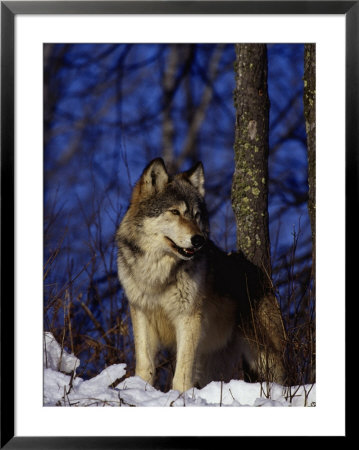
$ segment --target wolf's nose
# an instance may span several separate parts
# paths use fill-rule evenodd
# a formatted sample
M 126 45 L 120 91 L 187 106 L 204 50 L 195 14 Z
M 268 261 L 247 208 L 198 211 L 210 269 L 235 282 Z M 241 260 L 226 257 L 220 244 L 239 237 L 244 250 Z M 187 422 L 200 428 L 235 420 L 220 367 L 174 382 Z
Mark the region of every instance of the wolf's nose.
M 191 238 L 191 242 L 194 247 L 197 248 L 201 247 L 204 244 L 205 240 L 203 236 L 199 235 L 195 235 Z

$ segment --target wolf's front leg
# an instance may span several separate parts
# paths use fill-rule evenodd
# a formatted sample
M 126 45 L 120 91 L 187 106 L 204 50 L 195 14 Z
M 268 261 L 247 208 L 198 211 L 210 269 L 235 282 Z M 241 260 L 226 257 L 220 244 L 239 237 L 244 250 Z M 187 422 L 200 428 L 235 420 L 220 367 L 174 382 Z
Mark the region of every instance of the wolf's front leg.
M 156 332 L 144 312 L 132 306 L 130 307 L 132 324 L 133 328 L 135 345 L 136 365 L 136 375 L 141 377 L 144 380 L 152 385 L 155 374 L 155 359 L 158 348 L 158 337 Z
M 176 368 L 173 380 L 173 389 L 183 392 L 194 386 L 194 376 L 197 353 L 200 337 L 200 321 L 198 317 L 186 317 L 185 319 L 181 318 L 177 321 L 176 325 L 177 357 Z

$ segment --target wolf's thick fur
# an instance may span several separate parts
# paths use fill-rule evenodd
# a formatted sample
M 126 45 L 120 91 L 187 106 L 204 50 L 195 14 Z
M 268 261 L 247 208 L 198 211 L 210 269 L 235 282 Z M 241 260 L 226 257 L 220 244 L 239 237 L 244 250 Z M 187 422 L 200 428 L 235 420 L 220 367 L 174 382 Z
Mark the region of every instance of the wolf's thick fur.
M 173 389 L 184 391 L 195 385 L 202 387 L 212 380 L 228 380 L 241 377 L 247 372 L 258 378 L 258 361 L 269 361 L 263 350 L 275 347 L 276 331 L 267 333 L 269 337 L 264 345 L 256 339 L 261 330 L 256 330 L 253 324 L 254 313 L 267 317 L 256 305 L 258 296 L 263 295 L 258 270 L 239 254 L 227 255 L 215 246 L 209 239 L 209 224 L 204 198 L 204 174 L 201 162 L 190 170 L 170 177 L 161 158 L 154 160 L 146 167 L 133 192 L 130 206 L 117 231 L 119 278 L 129 301 L 134 334 L 136 361 L 136 374 L 152 384 L 155 376 L 155 359 L 158 351 L 162 346 L 176 351 L 176 367 L 173 379 Z M 275 355 L 272 366 L 278 371 L 278 359 Z M 276 381 L 282 381 L 280 372 Z

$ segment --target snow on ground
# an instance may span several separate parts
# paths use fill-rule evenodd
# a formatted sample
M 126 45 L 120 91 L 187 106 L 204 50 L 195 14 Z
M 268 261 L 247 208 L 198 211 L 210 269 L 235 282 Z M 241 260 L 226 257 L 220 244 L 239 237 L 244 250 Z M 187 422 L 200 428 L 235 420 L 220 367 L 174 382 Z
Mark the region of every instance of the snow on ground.
M 73 375 L 81 362 L 73 355 L 68 354 L 65 350 L 61 353 L 61 348 L 51 333 L 45 333 L 44 344 L 44 406 L 180 406 L 254 406 L 258 407 L 267 406 L 315 406 L 316 385 L 285 387 L 272 383 L 247 383 L 241 380 L 232 380 L 228 383 L 212 382 L 201 389 L 193 388 L 184 393 L 172 390 L 166 393 L 161 392 L 148 384 L 139 377 L 126 378 L 114 387 L 112 385 L 126 375 L 126 364 L 117 364 L 107 367 L 97 376 L 89 380 L 84 380 Z
M 80 360 L 73 355 L 68 354 L 65 350 L 62 351 L 61 347 L 50 332 L 44 332 L 44 367 L 50 368 L 54 370 L 58 370 L 66 373 L 70 373 L 75 370 L 80 364 Z

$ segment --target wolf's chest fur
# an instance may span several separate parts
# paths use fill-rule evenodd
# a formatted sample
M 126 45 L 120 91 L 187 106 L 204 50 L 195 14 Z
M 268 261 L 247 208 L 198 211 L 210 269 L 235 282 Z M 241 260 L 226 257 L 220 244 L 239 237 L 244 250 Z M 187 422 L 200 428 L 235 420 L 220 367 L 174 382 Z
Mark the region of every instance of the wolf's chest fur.
M 199 305 L 201 299 L 205 281 L 202 269 L 205 262 L 201 260 L 188 262 L 175 260 L 171 255 L 165 255 L 160 258 L 152 258 L 148 255 L 138 257 L 129 266 L 129 261 L 125 264 L 119 265 L 120 277 L 124 286 L 130 304 L 137 307 L 150 312 L 160 308 L 170 318 L 185 312 L 192 313 Z

